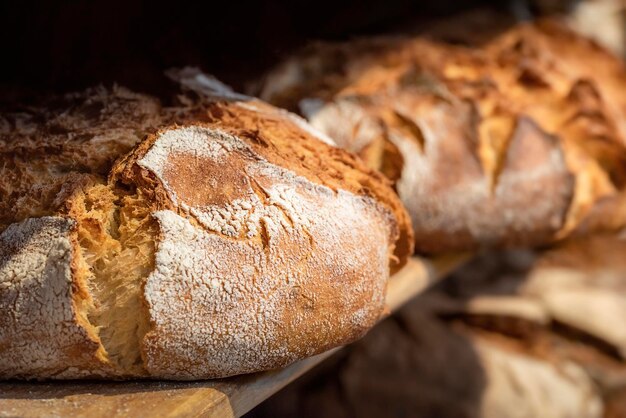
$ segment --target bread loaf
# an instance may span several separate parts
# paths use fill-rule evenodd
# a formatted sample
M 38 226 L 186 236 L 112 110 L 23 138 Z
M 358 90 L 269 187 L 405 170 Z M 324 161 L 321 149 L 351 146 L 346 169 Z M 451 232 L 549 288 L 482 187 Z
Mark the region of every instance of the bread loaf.
M 622 93 L 626 87 L 625 65 L 593 43 L 568 31 L 553 21 L 518 26 L 482 47 L 463 47 L 434 42 L 423 38 L 391 38 L 356 41 L 344 44 L 318 45 L 287 61 L 267 77 L 260 91 L 261 98 L 303 113 L 315 127 L 331 136 L 339 145 L 358 154 L 371 166 L 383 171 L 393 182 L 412 218 L 418 252 L 429 253 L 468 249 L 484 246 L 533 246 L 549 243 L 581 229 L 615 228 L 624 224 L 623 193 L 626 177 L 626 102 Z
M 93 90 L 49 101 L 44 107 L 2 114 L 0 145 L 0 232 L 0 327 L 0 378 L 118 378 L 141 377 L 177 379 L 213 378 L 274 368 L 360 338 L 383 314 L 387 277 L 405 263 L 413 245 L 409 218 L 384 177 L 364 167 L 356 157 L 327 143 L 300 118 L 255 100 L 232 96 L 204 98 L 187 94 L 176 107 L 162 107 L 156 99 L 118 88 Z M 199 74 L 185 80 L 208 80 Z

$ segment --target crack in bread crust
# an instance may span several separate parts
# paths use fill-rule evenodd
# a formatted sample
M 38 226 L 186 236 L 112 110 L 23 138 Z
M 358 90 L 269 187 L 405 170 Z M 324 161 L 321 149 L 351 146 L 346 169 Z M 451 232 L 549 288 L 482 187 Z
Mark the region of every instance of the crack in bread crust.
M 133 193 L 114 188 L 110 185 L 97 185 L 83 191 L 77 192 L 68 204 L 70 216 L 76 220 L 78 240 L 81 248 L 81 258 L 88 267 L 84 280 L 92 298 L 92 305 L 87 312 L 87 318 L 95 328 L 108 360 L 120 375 L 141 375 L 145 373 L 140 351 L 140 344 L 148 328 L 148 318 L 142 294 L 145 279 L 154 268 L 154 253 L 158 234 L 157 227 L 150 214 L 150 205 L 147 198 L 139 190 Z

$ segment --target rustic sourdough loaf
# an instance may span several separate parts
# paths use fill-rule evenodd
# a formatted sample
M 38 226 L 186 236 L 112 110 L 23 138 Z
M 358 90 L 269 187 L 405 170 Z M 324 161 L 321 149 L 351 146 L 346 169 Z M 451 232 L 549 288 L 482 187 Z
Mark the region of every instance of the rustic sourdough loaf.
M 366 168 L 357 158 L 329 144 L 300 118 L 260 102 L 234 95 L 209 100 L 193 94 L 181 95 L 179 107 L 162 107 L 156 99 L 118 88 L 92 90 L 51 100 L 43 107 L 3 113 L 1 121 L 0 163 L 0 310 L 5 313 L 0 319 L 0 378 L 145 377 L 179 379 L 213 378 L 274 368 L 360 338 L 383 314 L 387 277 L 404 264 L 413 247 L 410 220 L 384 177 Z M 187 79 L 204 81 L 208 78 L 197 74 Z
M 416 38 L 385 38 L 330 45 L 317 45 L 289 60 L 266 77 L 260 92 L 262 98 L 301 112 L 316 127 L 333 138 L 338 145 L 359 154 L 371 166 L 379 169 L 393 181 L 412 218 L 418 251 L 426 253 L 467 249 L 479 246 L 521 246 L 545 244 L 580 230 L 624 225 L 623 190 L 626 179 L 626 107 L 622 92 L 626 86 L 626 72 L 622 63 L 590 41 L 583 39 L 551 21 L 517 27 L 481 47 L 462 47 Z

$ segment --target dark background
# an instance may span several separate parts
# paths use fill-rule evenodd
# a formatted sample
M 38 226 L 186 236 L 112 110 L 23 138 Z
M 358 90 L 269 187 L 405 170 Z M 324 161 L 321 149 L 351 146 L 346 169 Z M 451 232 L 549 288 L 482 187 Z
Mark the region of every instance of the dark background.
M 0 1 L 0 38 L 2 42 L 0 69 L 0 102 L 6 102 L 24 96 L 81 89 L 96 84 L 110 85 L 115 82 L 139 91 L 154 92 L 162 81 L 162 70 L 174 66 L 195 65 L 239 89 L 249 80 L 257 76 L 290 52 L 315 39 L 340 40 L 360 35 L 381 33 L 403 24 L 416 25 L 476 7 L 485 6 L 502 10 L 520 8 L 535 12 L 538 6 L 524 1 L 461 0 L 413 1 L 408 0 L 292 1 L 287 0 L 158 2 L 143 0 L 105 0 L 83 1 Z

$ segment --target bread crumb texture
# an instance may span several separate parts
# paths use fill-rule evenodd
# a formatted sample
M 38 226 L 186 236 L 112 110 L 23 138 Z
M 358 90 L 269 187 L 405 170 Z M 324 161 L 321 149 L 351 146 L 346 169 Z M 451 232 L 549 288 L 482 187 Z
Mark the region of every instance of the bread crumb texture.
M 118 88 L 111 91 L 98 89 L 62 98 L 70 102 L 54 111 L 49 103 L 25 116 L 3 114 L 0 198 L 3 208 L 0 229 L 0 310 L 7 313 L 0 320 L 0 376 L 21 378 L 142 377 L 189 379 L 221 377 L 275 368 L 360 338 L 383 313 L 386 285 L 391 270 L 399 269 L 412 251 L 412 233 L 408 216 L 385 178 L 362 165 L 358 159 L 322 140 L 298 118 L 258 101 L 187 100 L 183 106 L 162 108 L 157 100 Z M 50 127 L 54 120 L 66 121 L 64 130 Z M 17 121 L 29 120 L 26 128 Z

